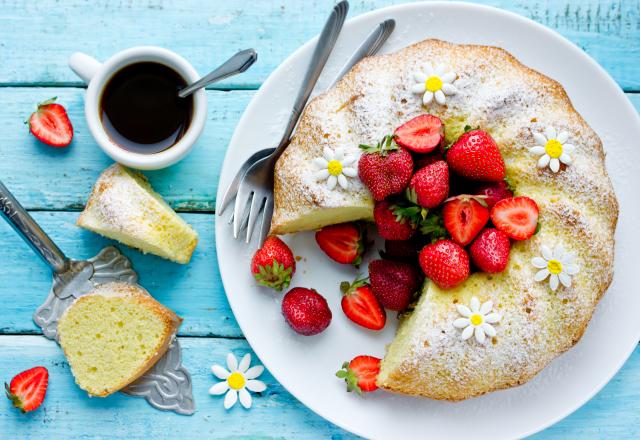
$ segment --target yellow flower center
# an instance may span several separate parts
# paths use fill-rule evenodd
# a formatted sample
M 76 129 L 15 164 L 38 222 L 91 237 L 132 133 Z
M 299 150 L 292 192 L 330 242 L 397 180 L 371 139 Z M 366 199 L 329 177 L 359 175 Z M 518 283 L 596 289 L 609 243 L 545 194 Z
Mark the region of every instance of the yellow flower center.
M 548 155 L 552 158 L 557 158 L 561 156 L 563 152 L 563 147 L 561 143 L 557 140 L 555 139 L 549 139 L 546 144 L 545 146 L 545 150 Z
M 483 322 L 483 317 L 479 314 L 473 314 L 472 316 L 471 314 L 470 320 L 471 324 L 475 326 L 481 325 Z
M 549 272 L 556 275 L 562 272 L 562 264 L 560 261 L 556 260 L 549 260 L 547 265 Z
M 243 388 L 245 384 L 245 379 L 244 377 L 241 373 L 237 372 L 233 372 L 227 379 L 227 381 L 229 385 L 229 387 L 235 390 L 239 390 Z
M 443 84 L 442 80 L 437 76 L 430 76 L 425 82 L 425 89 L 431 92 L 435 92 L 441 89 Z
M 327 168 L 329 173 L 334 176 L 338 176 L 342 173 L 343 167 L 341 162 L 337 160 L 331 160 L 328 164 Z

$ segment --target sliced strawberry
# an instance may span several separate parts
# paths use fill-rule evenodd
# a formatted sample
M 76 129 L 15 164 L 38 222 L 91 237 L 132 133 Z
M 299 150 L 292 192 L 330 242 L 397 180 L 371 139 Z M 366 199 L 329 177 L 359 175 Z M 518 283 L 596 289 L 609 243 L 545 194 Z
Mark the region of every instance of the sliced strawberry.
M 39 366 L 19 373 L 12 379 L 10 385 L 5 383 L 6 395 L 12 402 L 14 407 L 20 408 L 23 413 L 35 410 L 41 405 L 45 397 L 48 385 L 48 371 L 45 367 Z
M 70 144 L 73 137 L 73 128 L 66 111 L 62 105 L 54 103 L 57 97 L 55 97 L 39 104 L 37 109 L 29 118 L 27 122 L 29 126 L 31 133 L 43 143 L 56 147 L 65 147 Z
M 319 246 L 330 258 L 339 263 L 357 266 L 361 263 L 365 239 L 363 229 L 356 223 L 342 223 L 328 226 L 316 232 L 315 239 Z
M 477 198 L 467 195 L 462 195 L 449 199 L 445 204 L 442 211 L 445 227 L 455 242 L 463 246 L 468 245 L 484 227 L 488 221 L 490 214 L 485 202 L 481 198 Z
M 340 284 L 340 288 L 343 295 L 341 302 L 341 306 L 343 311 L 348 318 L 355 323 L 369 329 L 376 330 L 381 330 L 385 325 L 387 316 L 373 293 L 370 286 L 365 279 L 357 279 L 352 283 L 345 281 Z
M 380 367 L 381 359 L 371 356 L 360 355 L 355 357 L 349 362 L 343 362 L 342 369 L 335 373 L 337 377 L 346 381 L 348 393 L 355 390 L 360 396 L 364 392 L 370 392 L 374 391 L 378 388 L 376 382 L 377 377 L 380 371 Z
M 527 197 L 520 196 L 501 200 L 495 205 L 491 211 L 491 219 L 496 228 L 504 232 L 511 238 L 515 240 L 525 240 L 534 235 L 537 225 L 539 213 L 539 209 L 535 201 Z
M 421 153 L 425 154 L 434 150 L 443 143 L 445 130 L 444 126 L 440 118 L 432 115 L 426 114 L 414 118 L 400 126 L 395 131 L 396 141 L 399 145 L 417 153 Z

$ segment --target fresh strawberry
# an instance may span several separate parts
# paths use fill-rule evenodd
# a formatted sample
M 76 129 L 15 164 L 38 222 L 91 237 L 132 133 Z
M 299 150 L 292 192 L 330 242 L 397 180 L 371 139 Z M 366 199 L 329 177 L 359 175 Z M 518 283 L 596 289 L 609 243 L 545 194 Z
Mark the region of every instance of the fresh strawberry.
M 18 374 L 11 380 L 10 385 L 5 383 L 6 395 L 12 402 L 14 407 L 20 408 L 23 413 L 35 410 L 41 405 L 45 397 L 48 385 L 48 370 L 44 367 L 38 366 L 22 372 Z
M 406 150 L 395 143 L 393 136 L 385 136 L 375 147 L 364 145 L 359 146 L 365 151 L 360 158 L 358 165 L 358 172 L 360 180 L 365 184 L 372 194 L 374 200 L 379 201 L 383 200 L 389 196 L 394 194 L 398 194 L 405 190 L 411 178 L 413 171 L 413 160 L 411 154 Z
M 431 209 L 439 205 L 447 198 L 449 191 L 449 169 L 446 162 L 439 161 L 426 166 L 415 173 L 411 179 L 407 193 L 410 200 L 425 208 Z
M 513 197 L 513 193 L 508 184 L 505 180 L 501 180 L 501 181 L 493 183 L 489 183 L 483 184 L 476 189 L 475 194 L 478 195 L 485 196 L 484 200 L 487 204 L 488 208 L 490 209 L 498 202 L 503 199 Z
M 446 161 L 454 172 L 463 177 L 474 180 L 491 181 L 499 181 L 504 179 L 505 175 L 505 167 L 504 162 L 498 147 L 493 139 L 487 132 L 480 130 L 471 130 L 462 134 L 446 153 Z
M 339 263 L 357 266 L 361 263 L 365 240 L 364 231 L 360 225 L 356 223 L 344 223 L 327 226 L 316 232 L 315 239 L 319 246 L 330 258 Z
M 481 232 L 471 245 L 469 249 L 471 259 L 476 266 L 481 270 L 488 273 L 496 273 L 504 271 L 509 261 L 510 247 L 510 241 L 508 236 L 503 232 L 494 228 L 487 228 Z
M 320 333 L 328 327 L 332 318 L 332 314 L 328 306 L 326 299 L 313 289 L 297 287 L 287 292 L 284 297 L 282 303 L 282 312 L 286 321 L 294 331 L 302 335 L 309 336 Z
M 401 146 L 417 153 L 425 154 L 434 150 L 443 143 L 445 129 L 441 119 L 433 115 L 426 114 L 414 118 L 400 126 L 395 131 L 396 142 Z
M 376 380 L 380 370 L 381 359 L 371 356 L 360 355 L 355 357 L 349 362 L 343 362 L 342 369 L 335 373 L 338 378 L 344 379 L 347 385 L 347 391 L 350 392 L 355 390 L 357 394 L 362 395 L 363 392 L 371 392 L 377 390 Z
M 466 280 L 469 276 L 470 272 L 470 267 L 469 258 L 465 249 L 453 241 L 445 239 L 429 245 L 425 246 L 420 253 L 419 258 L 419 263 L 425 275 L 439 287 L 445 289 L 452 288 Z
M 357 279 L 352 283 L 345 281 L 340 284 L 340 289 L 343 294 L 341 305 L 343 311 L 348 318 L 357 324 L 369 329 L 375 330 L 379 330 L 383 328 L 386 322 L 386 315 L 366 280 L 367 279 Z
M 407 240 L 414 235 L 416 228 L 416 224 L 402 214 L 401 210 L 397 209 L 396 205 L 386 200 L 375 203 L 374 212 L 374 219 L 378 230 L 378 234 L 383 238 L 389 240 Z
M 370 281 L 373 292 L 383 307 L 391 310 L 398 311 L 404 310 L 409 304 L 414 294 L 420 286 L 420 278 L 415 266 L 409 263 L 399 261 L 383 260 L 374 260 L 369 263 L 369 273 Z
M 463 246 L 468 245 L 483 228 L 489 220 L 490 212 L 483 199 L 467 195 L 461 195 L 449 199 L 444 205 L 442 212 L 445 227 L 455 242 Z
M 520 196 L 504 199 L 495 204 L 491 211 L 491 219 L 496 228 L 504 232 L 511 238 L 515 240 L 525 240 L 531 237 L 535 233 L 538 221 L 539 209 L 535 201 L 527 197 Z
M 251 271 L 258 283 L 259 284 L 279 291 L 289 286 L 292 277 L 295 272 L 296 265 L 292 251 L 282 240 L 275 236 L 268 236 L 262 247 L 256 251 L 252 259 L 251 266 Z
M 39 103 L 36 111 L 31 114 L 27 122 L 31 132 L 37 139 L 44 143 L 54 147 L 65 147 L 69 145 L 73 137 L 73 128 L 66 111 L 62 105 L 55 103 L 56 97 L 40 103 Z

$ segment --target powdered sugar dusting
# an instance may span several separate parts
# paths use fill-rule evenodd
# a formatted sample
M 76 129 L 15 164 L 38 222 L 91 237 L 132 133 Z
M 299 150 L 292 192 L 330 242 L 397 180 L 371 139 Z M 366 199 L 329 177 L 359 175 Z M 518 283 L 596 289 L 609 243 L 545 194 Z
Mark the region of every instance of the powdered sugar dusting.
M 312 102 L 306 110 L 295 137 L 276 167 L 276 203 L 273 224 L 280 225 L 293 221 L 311 210 L 363 205 L 363 198 L 372 205 L 368 191 L 355 178 L 349 190 L 328 192 L 313 177 L 311 159 L 320 154 L 324 146 L 343 148 L 347 154 L 360 155 L 358 145 L 374 143 L 410 118 L 427 112 L 443 118 L 449 141 L 456 138 L 467 124 L 487 130 L 497 141 L 506 164 L 508 177 L 516 187 L 516 194 L 532 197 L 540 207 L 541 232 L 530 240 L 513 244 L 508 270 L 498 275 L 476 274 L 456 289 L 444 291 L 428 285 L 416 310 L 403 324 L 385 359 L 378 382 L 386 389 L 441 399 L 458 400 L 526 382 L 553 359 L 578 341 L 587 325 L 597 302 L 612 280 L 613 238 L 617 216 L 617 201 L 604 166 L 604 155 L 600 139 L 573 108 L 561 85 L 523 66 L 503 50 L 491 47 L 458 45 L 428 39 L 395 54 L 367 59 L 358 65 L 334 88 Z M 581 269 L 570 285 L 552 293 L 548 283 L 535 283 L 531 257 L 539 255 L 542 243 L 550 245 L 560 243 L 577 254 L 576 262 Z M 492 300 L 502 319 L 496 326 L 497 336 L 483 345 L 470 341 L 461 341 L 453 323 L 458 316 L 455 303 L 467 304 L 473 295 L 483 301 Z M 537 159 L 527 151 L 535 143 L 532 135 L 548 126 L 569 132 L 576 149 L 571 167 L 562 166 L 558 173 L 536 167 Z M 444 64 L 459 75 L 455 84 L 459 93 L 447 97 L 445 105 L 431 104 L 424 108 L 420 95 L 412 94 L 413 74 L 426 61 Z

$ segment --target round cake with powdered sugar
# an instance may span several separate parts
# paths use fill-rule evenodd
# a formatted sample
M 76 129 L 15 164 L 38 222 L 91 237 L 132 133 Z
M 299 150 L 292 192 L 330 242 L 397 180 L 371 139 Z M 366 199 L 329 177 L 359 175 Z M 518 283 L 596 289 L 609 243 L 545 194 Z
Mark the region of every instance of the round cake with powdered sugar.
M 461 283 L 445 289 L 434 282 L 427 282 L 417 303 L 404 315 L 396 337 L 387 350 L 377 382 L 380 387 L 391 391 L 439 399 L 460 400 L 524 383 L 580 339 L 599 300 L 612 281 L 614 241 L 618 204 L 604 164 L 605 157 L 601 140 L 577 112 L 559 83 L 521 64 L 510 53 L 495 47 L 456 44 L 428 39 L 393 54 L 364 59 L 332 89 L 312 101 L 303 114 L 293 140 L 275 167 L 273 235 L 321 228 L 336 223 L 373 219 L 374 197 L 358 175 L 358 161 L 363 152 L 359 145 L 372 145 L 409 120 L 426 113 L 438 117 L 446 128 L 443 145 L 452 144 L 471 127 L 478 127 L 492 136 L 504 161 L 505 174 L 515 195 L 533 198 L 539 210 L 538 231 L 526 241 L 512 240 L 508 265 L 499 273 L 474 271 Z M 483 327 L 481 339 L 474 327 Z

